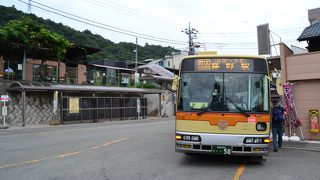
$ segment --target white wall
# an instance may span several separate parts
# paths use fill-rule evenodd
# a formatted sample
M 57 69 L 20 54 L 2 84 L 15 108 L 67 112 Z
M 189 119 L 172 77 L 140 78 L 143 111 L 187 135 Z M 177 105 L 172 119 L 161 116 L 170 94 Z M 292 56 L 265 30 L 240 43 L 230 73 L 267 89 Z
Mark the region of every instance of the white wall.
M 168 117 L 176 115 L 174 113 L 175 104 L 174 106 L 174 95 L 168 91 L 165 92 L 167 93 L 162 93 L 161 96 L 161 116 L 164 117 Z M 158 116 L 157 111 L 158 113 L 159 99 L 159 95 L 157 94 L 151 94 L 149 95 L 145 95 L 143 96 L 147 98 L 148 110 L 148 116 Z

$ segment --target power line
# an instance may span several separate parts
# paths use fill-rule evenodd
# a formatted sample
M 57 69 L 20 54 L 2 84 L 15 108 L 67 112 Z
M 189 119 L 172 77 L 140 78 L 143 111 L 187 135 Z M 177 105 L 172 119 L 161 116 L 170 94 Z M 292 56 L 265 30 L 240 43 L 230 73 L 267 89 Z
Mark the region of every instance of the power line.
M 173 40 L 162 38 L 157 37 L 148 35 L 135 32 L 127 30 L 126 30 L 112 26 L 105 24 L 95 21 L 85 18 L 78 16 L 64 11 L 58 10 L 60 9 L 53 8 L 49 6 L 39 3 L 34 1 L 35 3 L 40 5 L 54 10 L 65 14 L 71 15 L 71 16 L 86 20 L 87 21 L 95 23 L 101 25 L 116 29 L 122 31 L 134 34 L 139 35 L 148 37 L 162 40 L 175 42 L 184 43 L 186 42 L 183 41 L 179 41 Z
M 139 19 L 142 20 L 146 20 L 149 22 L 156 24 L 163 24 L 170 25 L 171 28 L 173 24 L 175 26 L 178 28 L 184 27 L 183 26 L 174 22 L 169 21 L 146 13 L 140 11 L 126 6 L 120 4 L 109 0 L 108 3 L 99 1 L 100 0 L 81 0 L 88 3 L 96 5 L 100 7 L 110 9 L 110 7 L 112 7 L 117 10 L 117 12 L 121 13 L 119 10 L 122 11 L 123 14 L 129 15 L 131 17 L 133 15 Z M 157 22 L 159 23 L 156 23 Z
M 53 13 L 66 18 L 83 23 L 89 25 L 93 26 L 110 31 L 126 35 L 154 41 L 166 43 L 176 44 L 183 45 L 187 44 L 186 42 L 157 37 L 153 36 L 130 31 L 112 26 L 98 22 L 81 17 L 70 13 L 65 12 L 37 2 L 35 1 L 32 2 L 39 5 L 41 6 L 39 6 L 32 4 L 30 5 L 32 6 L 43 10 L 48 12 Z M 16 0 L 22 3 L 27 4 L 27 3 L 21 0 Z M 42 6 L 44 7 L 39 7 Z M 45 7 L 47 8 L 42 8 Z M 48 8 L 50 9 L 45 9 Z M 48 10 L 51 9 L 53 10 Z M 65 14 L 60 14 L 63 13 Z M 63 15 L 66 14 L 68 15 Z M 69 15 L 71 16 L 66 16 Z M 74 17 L 69 17 L 72 16 Z

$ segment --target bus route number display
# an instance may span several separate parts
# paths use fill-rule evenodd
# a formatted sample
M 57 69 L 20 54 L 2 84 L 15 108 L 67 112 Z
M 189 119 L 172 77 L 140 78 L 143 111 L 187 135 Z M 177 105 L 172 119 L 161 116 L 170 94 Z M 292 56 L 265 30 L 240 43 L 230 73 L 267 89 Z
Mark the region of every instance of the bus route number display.
M 241 72 L 252 72 L 253 70 L 253 63 L 251 60 L 245 59 L 196 59 L 195 64 L 195 70 L 200 71 L 222 71 Z

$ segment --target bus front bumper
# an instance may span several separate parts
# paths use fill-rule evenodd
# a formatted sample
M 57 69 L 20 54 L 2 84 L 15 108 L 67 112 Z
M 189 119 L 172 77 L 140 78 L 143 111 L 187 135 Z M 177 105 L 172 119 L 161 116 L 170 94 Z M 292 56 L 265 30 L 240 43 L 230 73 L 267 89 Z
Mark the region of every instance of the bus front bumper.
M 192 153 L 218 154 L 225 155 L 230 155 L 251 156 L 267 156 L 269 153 L 269 144 L 262 144 L 264 143 L 258 144 L 248 144 L 244 143 L 245 138 L 269 138 L 269 135 L 247 135 L 213 134 L 201 133 L 179 132 L 175 133 L 180 135 L 195 136 L 200 136 L 201 141 L 199 142 L 180 140 L 175 141 L 175 152 Z

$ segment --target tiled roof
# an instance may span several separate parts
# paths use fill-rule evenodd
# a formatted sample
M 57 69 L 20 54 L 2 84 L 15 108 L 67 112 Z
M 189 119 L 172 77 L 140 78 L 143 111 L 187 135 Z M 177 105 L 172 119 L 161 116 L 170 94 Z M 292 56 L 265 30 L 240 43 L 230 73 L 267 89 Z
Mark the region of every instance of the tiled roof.
M 304 29 L 302 33 L 297 40 L 300 41 L 308 40 L 316 38 L 320 38 L 320 23 L 316 23 L 314 24 L 309 26 Z

